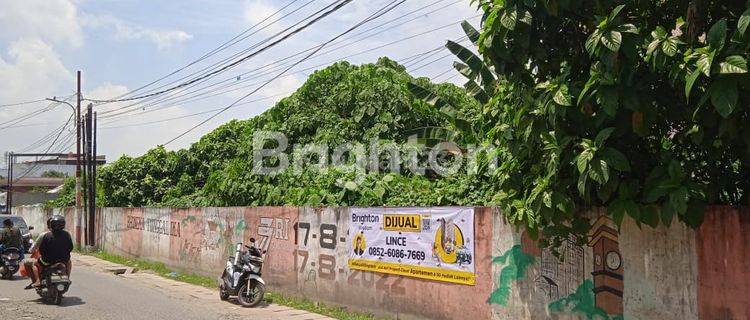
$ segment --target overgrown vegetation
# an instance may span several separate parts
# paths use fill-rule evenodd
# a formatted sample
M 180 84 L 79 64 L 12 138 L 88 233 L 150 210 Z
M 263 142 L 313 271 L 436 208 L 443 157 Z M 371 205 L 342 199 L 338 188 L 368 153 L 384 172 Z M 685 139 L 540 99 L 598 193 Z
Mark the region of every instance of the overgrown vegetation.
M 706 204 L 748 205 L 750 185 L 750 126 L 750 93 L 747 59 L 750 43 L 750 10 L 744 1 L 654 1 L 474 0 L 484 13 L 480 32 L 464 26 L 479 49 L 482 59 L 454 45 L 452 49 L 464 63 L 456 67 L 470 79 L 466 87 L 483 104 L 481 129 L 487 133 L 486 139 L 500 145 L 501 166 L 495 174 L 496 201 L 500 203 L 506 216 L 536 235 L 541 229 L 546 239 L 559 240 L 571 234 L 584 235 L 589 221 L 581 212 L 590 206 L 605 206 L 617 225 L 628 215 L 638 223 L 653 226 L 671 223 L 674 217 L 696 228 L 702 221 Z M 430 99 L 438 108 L 448 103 Z
M 252 173 L 253 133 L 261 130 L 283 132 L 288 139 L 290 153 L 293 145 L 310 143 L 327 144 L 332 148 L 344 142 L 368 144 L 373 139 L 381 141 L 404 142 L 409 136 L 430 128 L 447 126 L 446 121 L 435 112 L 432 107 L 418 99 L 406 87 L 412 81 L 425 85 L 456 106 L 456 114 L 472 119 L 479 105 L 460 88 L 450 84 L 433 85 L 425 78 L 415 79 L 406 73 L 403 67 L 383 57 L 377 63 L 356 66 L 343 62 L 315 72 L 298 91 L 262 114 L 249 120 L 236 120 L 219 127 L 185 150 L 170 152 L 159 146 L 136 158 L 124 156 L 99 171 L 98 205 L 115 207 L 160 206 L 226 206 L 281 205 L 439 205 L 483 203 L 491 193 L 479 181 L 460 174 L 447 179 L 408 174 L 398 175 L 369 173 L 355 177 L 356 173 L 334 169 L 322 171 L 307 169 L 298 173 L 290 171 L 274 176 L 260 176 Z M 73 205 L 72 185 L 66 184 L 63 195 L 53 206 Z
M 189 149 L 170 153 L 159 147 L 138 158 L 123 158 L 101 171 L 100 182 L 104 191 L 100 204 L 109 206 L 268 205 L 499 205 L 508 219 L 546 242 L 584 235 L 589 226 L 586 208 L 604 206 L 618 225 L 628 216 L 641 225 L 671 224 L 675 218 L 693 227 L 700 225 L 707 204 L 750 205 L 750 90 L 747 61 L 750 44 L 750 9 L 745 1 L 661 1 L 473 0 L 484 13 L 479 31 L 466 23 L 462 26 L 479 51 L 479 56 L 451 41 L 446 45 L 458 58 L 455 68 L 467 78 L 466 93 L 448 84 L 434 85 L 423 79 L 414 79 L 389 59 L 357 67 L 343 62 L 315 73 L 299 91 L 256 119 L 230 122 L 206 136 Z M 496 170 L 482 162 L 477 171 L 463 171 L 448 177 L 370 174 L 359 180 L 350 172 L 332 170 L 321 172 L 305 171 L 298 175 L 257 176 L 250 173 L 252 149 L 247 139 L 257 130 L 274 130 L 286 133 L 291 143 L 315 143 L 364 142 L 371 138 L 402 141 L 411 133 L 420 132 L 423 139 L 452 138 L 462 143 L 495 146 L 500 165 Z

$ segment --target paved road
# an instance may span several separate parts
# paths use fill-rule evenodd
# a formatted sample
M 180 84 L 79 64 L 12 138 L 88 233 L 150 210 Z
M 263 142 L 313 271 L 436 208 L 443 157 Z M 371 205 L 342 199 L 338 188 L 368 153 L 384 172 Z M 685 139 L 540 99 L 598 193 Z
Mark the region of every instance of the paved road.
M 17 277 L 13 281 L 0 280 L 0 313 L 4 319 L 79 319 L 83 320 L 96 319 L 181 319 L 240 319 L 244 318 L 263 319 L 325 319 L 319 315 L 274 305 L 267 305 L 252 309 L 242 308 L 233 303 L 220 301 L 215 291 L 166 279 L 148 273 L 136 273 L 120 276 L 105 271 L 103 265 L 97 264 L 100 260 L 87 257 L 77 257 L 74 261 L 75 267 L 71 278 L 73 285 L 64 298 L 61 306 L 44 305 L 33 290 L 22 290 L 29 280 Z

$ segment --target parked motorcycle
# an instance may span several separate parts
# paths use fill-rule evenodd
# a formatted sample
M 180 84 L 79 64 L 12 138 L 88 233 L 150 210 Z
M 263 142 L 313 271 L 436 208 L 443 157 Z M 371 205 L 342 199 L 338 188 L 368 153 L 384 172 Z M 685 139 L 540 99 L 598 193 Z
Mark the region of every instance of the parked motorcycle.
M 10 247 L 4 249 L 0 255 L 0 278 L 5 279 L 12 279 L 13 275 L 19 270 L 20 266 L 20 262 L 22 259 L 22 255 L 19 249 L 14 247 Z
M 35 290 L 43 299 L 47 303 L 58 305 L 62 303 L 63 294 L 69 290 L 71 283 L 66 271 L 66 265 L 63 263 L 58 263 L 46 268 L 45 268 L 40 276 L 41 278 L 41 285 Z
M 261 277 L 261 273 L 263 262 L 263 253 L 259 249 L 255 247 L 255 239 L 251 238 L 250 241 L 251 246 L 244 246 L 242 242 L 237 244 L 235 254 L 233 258 L 228 260 L 222 275 L 218 280 L 221 300 L 228 300 L 230 296 L 236 296 L 241 305 L 245 307 L 254 307 L 262 302 L 265 292 L 265 282 Z M 247 249 L 243 251 L 243 247 Z

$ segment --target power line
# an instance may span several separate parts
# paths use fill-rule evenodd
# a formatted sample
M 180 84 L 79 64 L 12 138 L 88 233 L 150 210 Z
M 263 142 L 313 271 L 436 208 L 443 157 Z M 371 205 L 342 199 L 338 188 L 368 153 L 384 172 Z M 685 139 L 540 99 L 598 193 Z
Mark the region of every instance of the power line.
M 57 135 L 50 145 L 45 151 L 44 153 L 49 153 L 53 146 L 55 146 L 55 145 L 67 126 L 73 118 L 73 117 L 72 113 L 65 125 L 61 128 L 57 134 Z M 37 160 L 33 165 L 24 172 L 20 177 L 16 178 L 13 179 L 13 183 L 25 177 L 34 170 L 38 167 L 39 163 Z M 72 134 L 68 135 L 72 137 Z
M 3 127 L 0 127 L 0 131 L 11 128 L 13 128 L 17 125 L 27 120 L 42 114 L 43 113 L 53 110 L 57 106 L 61 103 L 52 103 L 47 106 L 28 113 L 1 123 L 0 125 L 7 125 Z
M 0 104 L 0 108 L 7 107 L 17 106 L 31 104 L 42 102 L 46 101 L 46 99 L 36 99 L 38 100 L 33 100 L 20 102 L 5 104 Z
M 233 107 L 240 102 L 275 80 L 300 63 L 305 61 L 314 55 L 328 44 L 358 28 L 360 26 L 381 16 L 394 9 L 405 2 L 407 0 L 393 0 L 392 2 L 377 11 L 367 18 L 340 34 L 322 44 L 315 50 L 271 79 L 265 83 L 216 113 L 165 143 L 164 146 L 176 140 L 219 115 L 220 114 Z
M 179 103 L 187 103 L 220 95 L 234 91 L 236 91 L 254 86 L 263 82 L 255 82 L 248 85 L 220 92 L 207 96 L 199 97 L 199 95 L 183 100 L 173 102 L 173 104 L 143 111 L 135 114 L 129 114 L 130 117 L 154 112 L 165 109 L 175 107 Z M 443 50 L 446 48 L 442 45 L 433 49 L 397 60 L 397 62 L 402 63 L 415 57 L 425 56 L 425 54 L 432 52 L 441 52 L 438 50 Z M 348 56 L 300 70 L 294 73 L 288 74 L 282 77 L 294 76 L 292 75 L 303 73 L 310 70 L 315 69 L 333 62 L 339 61 L 347 58 Z M 462 43 L 468 39 L 464 36 L 453 40 L 458 43 Z M 258 78 L 263 75 L 269 74 L 271 70 L 270 71 L 250 78 L 247 80 Z M 368 51 L 372 51 L 372 48 L 361 52 L 353 54 L 352 56 L 361 54 Z M 116 122 L 121 120 L 117 119 L 113 119 L 110 123 Z M 257 101 L 258 100 L 246 102 L 248 103 Z M 429 54 L 425 57 L 429 57 Z M 212 110 L 218 110 L 217 108 Z M 247 103 L 242 103 L 242 105 Z
M 185 70 L 191 66 L 208 58 L 226 49 L 266 28 L 287 16 L 294 13 L 315 1 L 316 0 L 311 0 L 293 11 L 288 13 L 281 18 L 254 32 L 246 35 L 245 34 L 251 31 L 255 28 L 264 23 L 269 19 L 275 16 L 299 0 L 292 0 L 273 13 L 229 40 L 225 42 L 218 47 L 200 57 L 184 66 L 160 78 L 115 98 L 118 99 L 128 95 L 133 94 L 147 87 L 157 83 L 169 77 Z M 167 83 L 165 86 L 172 83 Z M 155 88 L 157 89 L 164 86 Z
M 461 23 L 464 19 L 435 28 L 429 29 L 425 31 L 381 45 L 336 59 L 321 64 L 306 68 L 286 76 L 289 76 L 311 70 L 345 59 L 357 56 L 374 51 L 424 35 Z M 217 92 L 219 90 L 240 84 L 269 74 L 280 69 L 286 65 L 285 63 L 260 74 L 255 75 L 252 77 L 246 78 L 237 83 L 224 86 L 213 91 L 209 91 L 197 94 L 192 97 L 185 98 L 185 99 L 171 102 L 174 104 L 191 102 L 220 95 L 227 93 L 252 87 L 263 82 L 256 82 L 243 86 L 229 90 Z M 427 52 L 433 52 L 428 57 L 445 49 L 442 45 L 434 49 L 413 56 L 408 58 L 424 56 Z M 124 110 L 117 113 L 106 116 L 108 118 L 122 116 L 134 110 Z M 454 40 L 459 43 L 467 40 L 466 35 Z M 162 102 L 186 96 L 190 93 L 180 96 L 163 99 Z M 273 62 L 258 68 L 256 71 L 275 64 L 278 62 Z M 296 53 L 282 59 L 282 61 L 300 54 Z M 328 53 L 342 47 L 337 47 L 324 53 Z M 314 47 L 300 52 L 303 53 L 315 48 Z M 145 105 L 144 109 L 155 105 Z M 165 108 L 158 108 L 152 110 L 159 110 Z M 141 114 L 149 112 L 144 110 Z M 214 94 L 204 95 L 214 92 Z M 416 60 L 418 63 L 422 60 Z M 479 15 L 473 16 L 478 17 Z
M 302 26 L 296 29 L 256 51 L 220 68 L 201 76 L 172 87 L 160 91 L 134 97 L 111 100 L 106 100 L 86 99 L 86 100 L 99 103 L 121 102 L 137 100 L 158 95 L 178 89 L 223 72 L 236 66 L 249 59 L 254 57 L 270 48 L 275 46 L 302 31 L 353 1 L 354 0 L 343 0 L 337 4 L 335 2 L 326 7 L 329 7 L 336 4 L 333 8 L 323 13 L 319 16 L 314 18 Z M 287 31 L 289 28 L 284 30 L 269 38 L 269 42 L 275 36 Z M 325 7 L 314 14 L 327 9 Z
M 295 57 L 315 49 L 315 46 L 270 63 L 247 72 L 242 73 L 237 76 L 233 76 L 202 88 L 168 97 L 164 97 L 155 102 L 150 102 L 142 108 L 147 108 L 167 101 L 185 97 L 195 94 L 193 97 L 186 98 L 191 102 L 199 99 L 190 100 L 209 93 L 211 98 L 220 94 L 211 94 L 212 92 L 240 84 L 281 69 L 291 62 L 286 62 L 280 65 L 277 64 L 280 62 L 290 60 Z M 317 56 L 320 57 L 360 42 L 377 35 L 433 13 L 446 8 L 450 6 L 461 2 L 460 0 L 449 3 L 431 11 L 419 15 L 375 33 L 366 36 L 353 42 L 329 49 Z M 331 43 L 331 45 L 340 43 L 378 28 L 433 6 L 446 0 L 439 0 L 401 15 L 395 18 L 350 36 L 343 38 L 338 41 Z M 262 74 L 240 80 L 240 77 L 253 73 L 257 73 L 261 70 L 274 65 L 277 65 L 276 67 Z M 235 79 L 239 81 L 224 85 L 214 90 L 210 90 L 196 94 L 198 92 Z M 145 101 L 141 101 L 122 108 L 120 109 L 131 109 L 138 108 L 140 103 L 145 103 Z M 110 117 L 117 116 L 128 112 L 121 111 L 116 114 L 108 116 Z M 333 60 L 338 61 L 347 57 Z M 245 86 L 241 88 L 246 88 L 249 86 Z
M 129 124 L 117 126 L 103 127 L 100 129 L 115 129 L 120 128 L 140 126 L 144 125 L 160 123 L 176 120 L 209 113 L 223 109 L 224 108 L 216 108 L 214 109 L 208 110 L 201 112 L 171 118 L 159 120 L 140 123 Z M 271 99 L 279 96 L 286 95 L 293 92 L 285 92 L 278 94 L 274 95 L 237 104 L 237 106 L 244 105 L 248 105 L 255 102 Z

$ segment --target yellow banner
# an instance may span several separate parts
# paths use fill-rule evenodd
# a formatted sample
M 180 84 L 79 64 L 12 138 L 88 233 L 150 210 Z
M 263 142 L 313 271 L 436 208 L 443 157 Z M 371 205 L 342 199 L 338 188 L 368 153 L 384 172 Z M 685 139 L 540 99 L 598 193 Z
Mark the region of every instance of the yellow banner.
M 454 283 L 468 285 L 476 285 L 476 278 L 475 273 L 447 269 L 430 267 L 409 265 L 360 259 L 349 259 L 348 264 L 350 269 L 357 270 L 376 272 L 406 276 Z
M 422 232 L 421 221 L 421 216 L 418 214 L 384 214 L 383 226 L 383 230 L 390 231 L 413 232 Z

